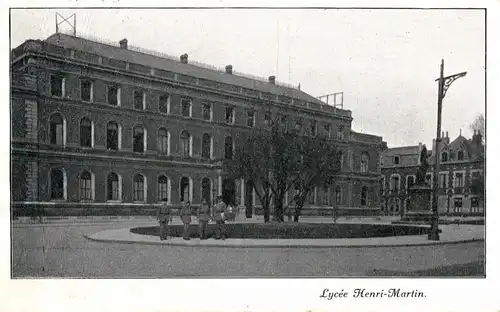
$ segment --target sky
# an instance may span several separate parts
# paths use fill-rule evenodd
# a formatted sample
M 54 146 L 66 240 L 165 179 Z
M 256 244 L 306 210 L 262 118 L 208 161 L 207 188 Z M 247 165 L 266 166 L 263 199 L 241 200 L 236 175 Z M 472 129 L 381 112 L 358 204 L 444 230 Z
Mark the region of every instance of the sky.
M 221 67 L 232 63 L 233 70 L 263 77 L 275 75 L 277 80 L 294 85 L 300 84 L 303 91 L 317 97 L 329 93 L 344 92 L 344 109 L 352 110 L 353 130 L 381 136 L 392 147 L 425 143 L 429 148 L 436 133 L 438 79 L 441 59 L 444 59 L 444 76 L 466 71 L 468 75 L 455 81 L 450 87 L 443 102 L 442 130 L 449 132 L 450 140 L 456 138 L 460 132 L 469 139 L 472 135 L 469 126 L 479 114 L 485 114 L 485 16 L 483 10 L 472 10 L 330 9 L 326 10 L 310 9 L 214 9 L 210 10 L 192 9 L 147 9 L 119 10 L 115 9 L 73 10 L 23 10 L 11 10 L 11 43 L 12 49 L 28 39 L 44 39 L 55 32 L 55 12 L 68 16 L 76 12 L 77 33 L 115 42 L 127 37 L 129 44 L 177 56 L 188 52 L 189 59 Z M 65 24 L 60 29 L 70 30 Z

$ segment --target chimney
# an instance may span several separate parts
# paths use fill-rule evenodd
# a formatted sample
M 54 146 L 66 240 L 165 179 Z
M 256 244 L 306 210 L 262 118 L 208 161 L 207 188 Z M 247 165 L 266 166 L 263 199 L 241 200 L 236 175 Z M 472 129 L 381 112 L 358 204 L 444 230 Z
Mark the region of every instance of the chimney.
M 187 64 L 188 62 L 188 54 L 184 54 L 180 56 L 180 59 L 181 63 Z
M 125 49 L 129 48 L 128 47 L 128 40 L 125 38 L 119 41 L 120 48 Z
M 226 73 L 228 74 L 232 74 L 232 69 L 233 69 L 232 65 L 227 65 L 225 68 Z
M 423 149 L 422 142 L 419 142 L 418 148 L 417 163 L 419 165 L 421 164 L 421 160 L 420 158 L 422 150 Z
M 269 76 L 268 80 L 269 78 L 269 83 L 274 84 L 275 84 L 275 78 L 277 77 L 273 76 Z
M 480 131 L 481 130 L 477 130 L 476 139 L 477 137 L 476 141 L 477 139 L 477 145 L 480 146 L 481 146 L 482 142 L 482 135 Z
M 447 139 L 449 136 L 448 135 L 448 131 L 446 131 L 446 135 Z

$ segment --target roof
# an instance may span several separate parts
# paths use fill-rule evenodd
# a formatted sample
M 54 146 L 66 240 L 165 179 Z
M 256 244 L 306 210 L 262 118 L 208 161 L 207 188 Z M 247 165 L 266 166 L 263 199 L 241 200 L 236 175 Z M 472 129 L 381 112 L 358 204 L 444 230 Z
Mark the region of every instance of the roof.
M 282 86 L 259 80 L 243 77 L 236 74 L 230 74 L 213 69 L 206 68 L 187 63 L 187 64 L 171 59 L 150 54 L 122 48 L 108 44 L 69 35 L 60 33 L 55 33 L 47 38 L 45 42 L 52 44 L 99 55 L 127 62 L 139 64 L 149 67 L 191 76 L 227 84 L 274 94 L 287 96 L 301 100 L 325 105 L 327 105 L 318 99 L 300 90 Z
M 384 151 L 383 155 L 387 156 L 404 155 L 418 155 L 419 151 L 419 147 L 418 145 L 416 146 L 405 146 L 401 147 L 389 148 L 388 149 Z

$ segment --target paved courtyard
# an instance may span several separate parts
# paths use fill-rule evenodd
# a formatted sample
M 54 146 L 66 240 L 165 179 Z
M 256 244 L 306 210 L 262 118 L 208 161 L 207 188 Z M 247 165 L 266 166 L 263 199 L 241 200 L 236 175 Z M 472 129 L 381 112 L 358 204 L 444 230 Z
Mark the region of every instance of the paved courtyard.
M 118 278 L 134 277 L 153 278 L 212 276 L 220 277 L 297 276 L 362 276 L 387 275 L 397 271 L 394 275 L 415 274 L 415 272 L 444 266 L 469 264 L 482 265 L 484 258 L 484 241 L 456 244 L 404 247 L 306 248 L 249 248 L 152 245 L 111 243 L 90 241 L 83 236 L 106 230 L 128 227 L 155 225 L 152 221 L 132 222 L 114 222 L 87 224 L 67 224 L 27 225 L 15 224 L 13 228 L 12 257 L 12 272 L 14 278 L 33 277 Z

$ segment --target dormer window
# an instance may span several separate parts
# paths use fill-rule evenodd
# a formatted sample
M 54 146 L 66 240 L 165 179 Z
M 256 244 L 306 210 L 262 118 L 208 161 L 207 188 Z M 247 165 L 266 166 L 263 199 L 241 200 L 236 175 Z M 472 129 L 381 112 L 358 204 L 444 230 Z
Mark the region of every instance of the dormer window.
M 394 165 L 399 165 L 400 163 L 400 157 L 398 156 L 394 156 L 393 161 Z
M 443 152 L 441 155 L 441 162 L 447 162 L 448 160 L 448 154 L 447 152 Z
M 458 150 L 457 156 L 457 160 L 462 161 L 464 160 L 464 151 L 460 150 L 459 152 Z

